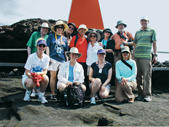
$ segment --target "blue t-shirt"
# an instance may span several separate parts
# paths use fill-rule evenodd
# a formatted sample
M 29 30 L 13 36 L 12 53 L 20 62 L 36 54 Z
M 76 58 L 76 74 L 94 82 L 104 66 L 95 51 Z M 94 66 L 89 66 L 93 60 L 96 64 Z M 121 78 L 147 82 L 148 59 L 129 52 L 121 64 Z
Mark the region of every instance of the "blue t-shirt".
M 65 58 L 65 51 L 68 51 L 68 47 L 67 38 L 63 36 L 62 37 L 62 44 L 61 41 L 61 36 L 59 35 L 57 35 L 57 39 L 55 39 L 55 33 L 50 33 L 52 34 L 49 34 L 47 41 L 47 47 L 49 47 L 50 53 L 50 57 L 55 60 L 63 63 L 63 61 L 64 63 L 66 59 Z
M 69 74 L 68 81 L 73 83 L 74 77 L 73 72 L 73 68 L 75 68 L 69 65 Z
M 110 39 L 108 40 L 104 40 L 104 39 L 100 42 L 104 45 L 104 49 L 106 49 L 107 41 L 111 40 Z

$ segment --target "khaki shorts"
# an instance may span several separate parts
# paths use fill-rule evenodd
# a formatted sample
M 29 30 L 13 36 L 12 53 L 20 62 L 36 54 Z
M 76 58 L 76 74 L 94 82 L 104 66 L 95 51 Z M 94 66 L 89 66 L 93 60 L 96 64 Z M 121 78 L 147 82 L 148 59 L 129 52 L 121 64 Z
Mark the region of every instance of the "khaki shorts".
M 55 71 L 57 71 L 62 63 L 55 60 L 51 58 L 50 57 L 50 61 L 51 63 L 49 65 L 48 70 Z

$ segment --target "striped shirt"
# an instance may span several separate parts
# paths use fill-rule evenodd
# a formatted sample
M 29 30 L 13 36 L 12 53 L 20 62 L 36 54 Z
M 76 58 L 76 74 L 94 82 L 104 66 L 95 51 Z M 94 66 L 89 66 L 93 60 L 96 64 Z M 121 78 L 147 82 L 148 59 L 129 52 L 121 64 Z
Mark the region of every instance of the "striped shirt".
M 136 44 L 136 48 L 134 53 L 134 57 L 139 58 L 147 59 L 151 59 L 151 53 L 152 45 L 153 41 L 156 41 L 156 34 L 155 30 L 149 27 L 148 26 L 146 30 L 139 29 L 141 30 L 137 31 L 134 39 L 134 43 Z

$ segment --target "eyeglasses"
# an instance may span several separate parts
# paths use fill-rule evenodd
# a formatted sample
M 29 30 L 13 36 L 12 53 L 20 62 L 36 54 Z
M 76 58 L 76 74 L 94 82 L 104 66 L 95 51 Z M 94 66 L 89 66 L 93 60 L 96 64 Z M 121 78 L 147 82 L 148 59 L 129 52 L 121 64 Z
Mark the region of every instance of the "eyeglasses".
M 121 53 L 125 53 L 128 54 L 130 52 L 125 51 Z
M 59 29 L 64 29 L 64 27 L 56 27 L 57 29 L 61 28 Z
M 46 47 L 46 45 L 42 44 L 37 45 L 40 47 Z
M 70 26 L 68 27 L 71 28 L 73 31 L 74 29 L 74 28 Z
M 94 37 L 95 38 L 97 36 L 92 36 L 92 35 L 89 37 Z

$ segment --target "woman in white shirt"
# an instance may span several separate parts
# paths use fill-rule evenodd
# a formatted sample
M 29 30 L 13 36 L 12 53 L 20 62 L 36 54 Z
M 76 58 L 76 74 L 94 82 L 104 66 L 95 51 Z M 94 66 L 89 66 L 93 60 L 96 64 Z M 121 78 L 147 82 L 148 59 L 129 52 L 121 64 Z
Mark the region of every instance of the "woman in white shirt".
M 23 85 L 26 89 L 25 98 L 24 96 L 24 101 L 30 101 L 30 98 L 31 90 L 35 88 L 36 86 L 32 76 L 31 73 L 35 73 L 42 76 L 42 79 L 40 79 L 40 92 L 38 94 L 39 98 L 37 99 L 42 103 L 46 103 L 48 102 L 44 96 L 46 88 L 48 84 L 49 79 L 48 81 L 47 71 L 50 59 L 44 52 L 45 51 L 47 46 L 46 42 L 43 38 L 39 38 L 37 41 L 37 52 L 34 53 L 29 56 L 26 63 L 24 67 L 25 68 L 25 72 L 23 76 L 22 77 L 22 83 Z
M 86 63 L 88 67 L 87 71 L 87 75 L 89 75 L 89 71 L 91 64 L 97 61 L 98 60 L 97 51 L 100 49 L 102 49 L 102 47 L 98 42 L 100 39 L 100 34 L 95 31 L 93 31 L 89 33 L 88 36 L 88 40 L 91 42 L 88 44 L 87 55 Z
M 58 79 L 59 81 L 57 83 L 57 90 L 58 88 L 60 93 L 64 92 L 65 88 L 69 86 L 69 85 L 73 85 L 73 83 L 76 85 L 81 85 L 83 91 L 85 92 L 86 90 L 86 88 L 84 84 L 82 84 L 84 81 L 84 71 L 82 65 L 77 62 L 76 60 L 81 57 L 82 54 L 77 51 L 79 50 L 75 47 L 73 47 L 70 49 L 71 50 L 67 52 L 67 56 L 71 57 L 70 58 L 70 61 L 68 61 L 62 64 L 59 71 L 58 75 Z

